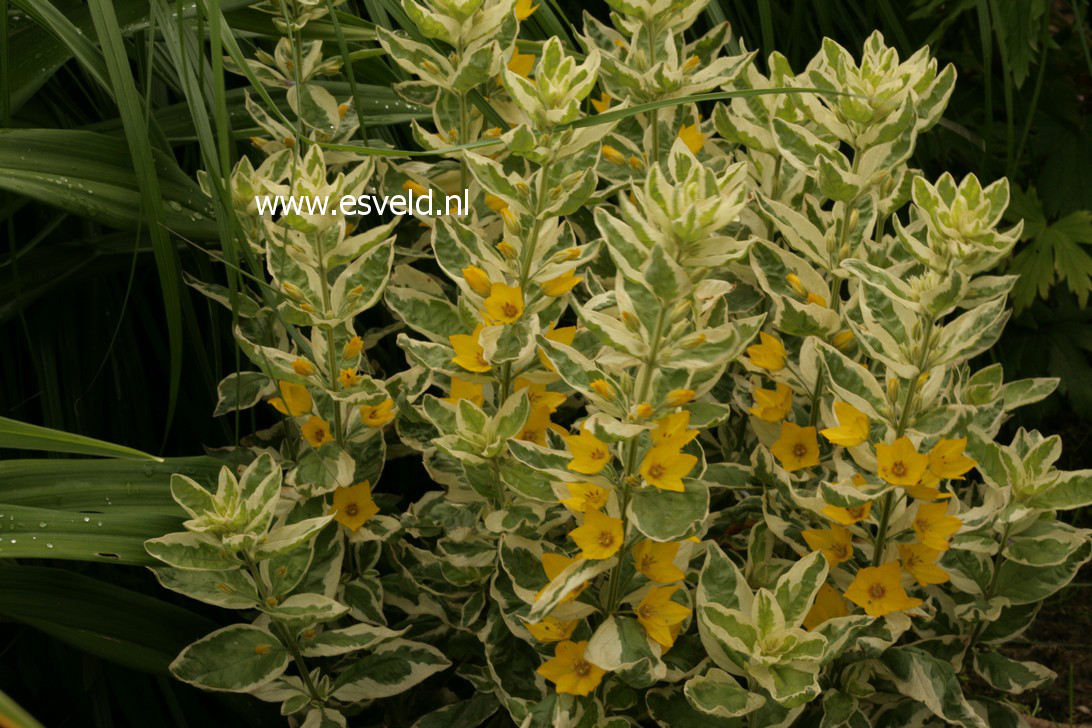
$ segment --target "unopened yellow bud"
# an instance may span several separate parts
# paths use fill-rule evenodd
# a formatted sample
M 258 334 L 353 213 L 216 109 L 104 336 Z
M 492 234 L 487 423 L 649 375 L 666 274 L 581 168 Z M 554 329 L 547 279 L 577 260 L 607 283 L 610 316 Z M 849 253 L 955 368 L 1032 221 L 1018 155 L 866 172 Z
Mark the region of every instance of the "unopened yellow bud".
M 488 192 L 484 197 L 485 205 L 491 210 L 499 213 L 508 207 L 507 202 L 501 198 Z
M 628 311 L 622 311 L 621 317 L 623 324 L 630 330 L 634 332 L 638 331 L 640 328 L 640 324 L 639 320 L 635 315 Z
M 689 57 L 685 63 L 683 67 L 683 71 L 689 71 L 695 68 L 700 65 L 701 61 L 699 56 L 694 55 Z
M 834 335 L 832 342 L 833 346 L 841 351 L 846 350 L 852 342 L 854 338 L 852 331 L 848 330 L 842 330 Z
M 798 276 L 794 273 L 790 273 L 786 276 L 786 280 L 796 293 L 802 296 L 807 295 L 807 290 Z
M 364 291 L 364 287 L 361 285 L 357 285 L 351 289 L 347 292 L 347 296 L 350 300 L 354 300 L 360 298 Z
M 277 598 L 273 596 L 269 596 L 265 601 L 268 607 L 276 607 L 279 602 Z
M 703 333 L 699 333 L 686 338 L 680 344 L 681 348 L 686 349 L 692 349 L 698 347 L 706 342 L 706 337 Z
M 506 259 L 513 260 L 518 256 L 518 252 L 512 244 L 506 241 L 502 241 L 496 245 L 498 250 Z
M 894 402 L 897 398 L 899 390 L 899 380 L 895 378 L 891 378 L 887 380 L 886 385 L 887 395 L 890 401 Z
M 514 212 L 506 206 L 500 213 L 501 216 L 504 222 L 505 228 L 510 231 L 515 232 L 519 230 L 519 223 L 518 218 Z
M 602 157 L 613 164 L 622 165 L 627 163 L 626 157 L 620 152 L 612 146 L 603 144 L 601 151 Z
M 669 392 L 666 397 L 666 401 L 669 406 L 679 406 L 687 403 L 693 400 L 696 395 L 695 390 L 688 388 L 679 388 Z
M 350 106 L 346 103 L 338 104 L 337 111 L 339 119 L 344 118 Z
M 255 645 L 254 652 L 256 654 L 261 655 L 265 654 L 269 652 L 272 646 L 265 644 Z
M 608 382 L 604 379 L 600 378 L 595 380 L 590 383 L 590 386 L 597 394 L 605 399 L 610 400 L 614 398 L 614 393 Z
M 294 299 L 300 300 L 299 299 L 303 298 L 303 292 L 295 285 L 289 282 L 285 282 L 282 287 L 286 294 Z
M 315 370 L 313 364 L 309 361 L 303 358 L 297 358 L 292 363 L 292 368 L 295 373 L 300 376 L 309 376 L 313 374 Z
M 343 349 L 342 356 L 343 359 L 354 359 L 361 353 L 363 346 L 363 339 L 359 336 L 353 336 L 345 345 Z
M 503 132 L 499 127 L 493 127 L 486 130 L 481 135 L 486 138 L 497 138 L 501 136 Z
M 574 246 L 565 249 L 554 254 L 551 261 L 556 263 L 574 260 L 580 257 L 581 252 L 579 248 Z
M 470 265 L 461 269 L 461 273 L 471 288 L 476 293 L 482 296 L 489 296 L 491 288 L 491 281 L 486 271 L 476 266 Z
M 635 411 L 638 417 L 645 419 L 651 417 L 654 412 L 654 409 L 650 403 L 645 402 L 638 405 Z
M 631 155 L 628 159 L 628 163 L 631 168 L 638 171 L 644 169 L 644 161 L 635 156 Z
M 249 139 L 253 146 L 260 150 L 264 148 L 269 142 L 256 136 L 250 136 Z
M 282 142 L 286 147 L 290 148 L 294 148 L 295 144 L 295 139 L 292 137 L 283 137 Z
M 341 369 L 338 376 L 338 382 L 342 388 L 350 388 L 356 385 L 361 380 L 356 370 L 352 368 Z
M 430 191 L 420 184 L 412 180 L 408 179 L 403 182 L 402 189 L 412 192 L 420 196 L 427 196 Z
M 818 294 L 812 292 L 808 292 L 806 300 L 808 304 L 816 304 L 826 309 L 827 305 L 826 299 L 822 296 Z

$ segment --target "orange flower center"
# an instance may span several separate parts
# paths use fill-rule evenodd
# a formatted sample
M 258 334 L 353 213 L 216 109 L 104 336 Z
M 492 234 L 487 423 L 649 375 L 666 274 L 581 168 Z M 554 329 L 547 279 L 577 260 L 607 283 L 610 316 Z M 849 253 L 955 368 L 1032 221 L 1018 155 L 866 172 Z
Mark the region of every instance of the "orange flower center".
M 832 546 L 832 550 L 837 557 L 841 558 L 846 557 L 848 553 L 848 549 L 846 545 L 841 543 L 837 543 Z
M 355 503 L 349 503 L 345 508 L 345 513 L 351 517 L 355 517 L 359 512 L 359 506 Z
M 573 672 L 580 677 L 585 677 L 591 672 L 591 665 L 586 660 L 581 659 L 574 662 L 573 667 Z
M 650 556 L 646 556 L 641 559 L 639 570 L 643 571 L 647 571 L 651 569 L 655 564 L 655 560 Z
M 598 538 L 598 544 L 603 547 L 608 547 L 612 545 L 614 541 L 614 536 L 610 533 L 605 531 L 601 532 Z
M 648 472 L 651 479 L 658 479 L 662 477 L 665 473 L 665 469 L 663 465 L 658 463 L 653 463 L 655 464 L 651 465 Z
M 868 592 L 870 597 L 877 600 L 882 599 L 885 595 L 886 591 L 883 585 L 877 583 L 870 586 Z
M 898 477 L 902 477 L 906 475 L 907 471 L 906 465 L 901 461 L 896 461 L 892 466 L 891 470 L 894 475 Z
M 324 428 L 318 427 L 314 429 L 314 439 L 322 441 L 326 435 Z
M 488 362 L 485 360 L 482 352 L 478 352 L 476 355 L 477 363 L 481 366 L 488 366 Z
M 510 318 L 515 318 L 518 314 L 518 309 L 513 303 L 507 302 L 502 305 L 501 310 L 505 317 Z
M 860 519 L 864 517 L 864 512 L 865 510 L 863 506 L 848 509 L 848 512 L 851 517 L 855 519 Z
M 638 608 L 638 616 L 644 619 L 651 619 L 654 615 L 654 609 L 648 605 L 644 605 Z
M 600 448 L 596 448 L 591 451 L 589 457 L 593 460 L 601 460 L 607 458 L 607 452 Z
M 793 447 L 792 451 L 794 456 L 798 458 L 802 458 L 807 452 L 807 448 L 805 444 L 797 442 Z

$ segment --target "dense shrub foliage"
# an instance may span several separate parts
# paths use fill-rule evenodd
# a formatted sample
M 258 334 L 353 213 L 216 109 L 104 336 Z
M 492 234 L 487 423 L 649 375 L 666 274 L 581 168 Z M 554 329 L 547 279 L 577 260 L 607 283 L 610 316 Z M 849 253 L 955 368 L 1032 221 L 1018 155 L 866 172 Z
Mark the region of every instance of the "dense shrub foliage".
M 1092 503 L 1092 473 L 1055 471 L 1061 440 L 1021 429 L 1009 444 L 994 441 L 1010 411 L 1048 396 L 1055 380 L 1004 381 L 999 365 L 973 371 L 967 362 L 997 340 L 1009 315 L 1007 299 L 1016 277 L 991 274 L 1021 235 L 1001 221 L 1010 200 L 1007 181 L 923 177 L 907 164 L 919 136 L 938 123 L 957 79 L 922 50 L 904 61 L 875 33 L 856 57 L 830 40 L 801 72 L 773 53 L 763 76 L 724 23 L 690 43 L 683 38 L 703 3 L 613 0 L 610 26 L 586 15 L 577 54 L 556 38 L 539 45 L 516 41 L 520 23 L 537 9 L 525 0 L 404 0 L 417 36 L 376 29 L 382 49 L 411 77 L 396 87 L 407 102 L 431 109 L 432 124 L 412 127 L 427 162 L 362 138 L 361 117 L 318 82 L 341 65 L 303 32 L 328 6 L 300 1 L 270 8 L 284 36 L 273 51 L 231 66 L 264 90 L 247 107 L 264 134 L 226 180 L 201 179 L 208 194 L 228 183 L 245 257 L 264 262 L 265 275 L 240 289 L 194 284 L 237 314 L 236 340 L 253 367 L 220 383 L 218 413 L 271 405 L 284 417 L 276 427 L 253 435 L 212 491 L 176 475 L 171 492 L 190 517 L 183 531 L 147 541 L 163 586 L 239 614 L 239 622 L 188 646 L 171 667 L 175 677 L 207 689 L 251 693 L 308 727 L 343 725 L 364 709 L 380 723 L 388 709 L 420 726 L 474 725 L 503 712 L 521 726 L 1021 725 L 1014 708 L 973 691 L 1017 694 L 1052 678 L 1047 667 L 1006 658 L 995 649 L 1028 627 L 1041 601 L 1067 584 L 1092 552 L 1086 532 L 1057 521 L 1056 512 Z M 459 194 L 468 187 L 468 216 L 418 216 L 386 223 L 329 215 L 258 215 L 255 195 Z M 424 496 L 400 509 L 394 496 L 413 489 L 382 473 L 392 457 L 419 457 L 432 480 Z M 383 372 L 372 352 L 396 340 L 406 366 Z M 388 321 L 372 308 L 385 307 L 397 323 L 365 330 L 360 321 Z M 414 700 L 386 700 L 415 688 Z

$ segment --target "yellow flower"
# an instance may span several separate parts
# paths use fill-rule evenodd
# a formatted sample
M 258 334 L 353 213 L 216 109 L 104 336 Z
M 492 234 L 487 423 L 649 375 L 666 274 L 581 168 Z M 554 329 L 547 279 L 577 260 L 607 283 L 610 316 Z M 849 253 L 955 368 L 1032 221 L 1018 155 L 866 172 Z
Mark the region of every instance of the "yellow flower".
M 661 447 L 679 449 L 697 437 L 699 431 L 695 429 L 688 429 L 690 415 L 688 411 L 683 410 L 656 421 L 657 427 L 650 433 L 653 447 Z
M 836 523 L 848 526 L 856 523 L 862 520 L 868 516 L 872 505 L 870 501 L 859 506 L 848 508 L 838 507 L 830 505 L 825 506 L 821 511 L 822 514 Z
M 430 191 L 420 184 L 412 180 L 408 179 L 403 182 L 402 189 L 412 192 L 420 196 L 428 196 Z
M 666 397 L 666 401 L 667 405 L 673 407 L 685 404 L 693 400 L 696 395 L 695 390 L 687 388 L 680 388 L 669 391 Z
M 839 425 L 835 428 L 825 428 L 820 433 L 832 443 L 846 447 L 851 447 L 859 444 L 867 440 L 869 433 L 869 420 L 867 416 L 848 403 L 841 401 L 836 401 L 833 406 Z
M 489 295 L 491 290 L 491 282 L 486 271 L 479 267 L 473 265 L 469 265 L 461 269 L 461 273 L 467 283 L 474 292 L 484 297 Z
M 483 385 L 473 382 L 452 377 L 450 383 L 450 396 L 444 400 L 455 405 L 460 399 L 465 399 L 476 405 L 480 406 L 484 403 Z
M 648 540 L 644 540 L 634 545 L 633 552 L 635 568 L 642 574 L 652 581 L 662 583 L 671 583 L 680 581 L 685 578 L 685 574 L 674 562 L 679 549 L 680 543 L 661 543 Z
M 515 7 L 515 11 L 516 19 L 521 22 L 525 20 L 533 14 L 538 9 L 538 5 L 532 5 L 530 0 L 517 0 Z
M 645 481 L 659 489 L 683 493 L 684 489 L 682 478 L 689 474 L 699 460 L 696 456 L 681 452 L 678 448 L 669 445 L 652 447 L 645 456 L 640 467 L 640 472 Z
M 909 438 L 903 436 L 890 445 L 879 443 L 875 446 L 878 463 L 878 475 L 889 484 L 901 486 L 914 486 L 920 480 L 928 465 L 928 456 L 918 453 Z
M 355 359 L 362 351 L 364 342 L 360 336 L 354 336 L 343 346 L 342 359 Z
M 361 379 L 357 371 L 353 367 L 339 370 L 338 380 L 339 384 L 342 388 L 349 388 L 355 386 Z
M 653 587 L 635 609 L 638 622 L 643 626 L 647 636 L 667 649 L 673 645 L 675 638 L 671 628 L 686 620 L 691 613 L 691 609 L 671 600 L 671 596 L 681 587 L 677 586 Z
M 651 417 L 655 410 L 649 402 L 643 402 L 636 406 L 634 411 L 637 417 L 644 419 Z
M 569 482 L 567 486 L 571 497 L 559 501 L 576 512 L 585 513 L 590 510 L 600 510 L 607 505 L 609 493 L 606 489 L 587 482 Z
M 510 324 L 518 320 L 523 313 L 524 307 L 522 292 L 519 286 L 511 287 L 503 283 L 492 283 L 490 290 L 490 295 L 485 299 L 484 304 L 485 313 L 492 323 L 499 324 Z
M 533 54 L 521 54 L 518 50 L 514 50 L 510 60 L 507 65 L 508 70 L 525 78 L 529 78 L 537 57 Z
M 923 503 L 919 505 L 912 527 L 921 543 L 938 551 L 946 551 L 949 547 L 949 540 L 952 535 L 959 531 L 962 525 L 961 519 L 947 514 L 948 502 L 939 503 Z
M 331 511 L 336 521 L 355 532 L 369 519 L 378 513 L 379 509 L 372 497 L 370 482 L 366 480 L 350 487 L 341 487 L 334 491 Z
M 392 421 L 395 416 L 393 400 L 389 398 L 383 402 L 374 406 L 365 405 L 361 407 L 361 420 L 363 424 L 373 427 L 381 427 Z
M 806 303 L 811 304 L 815 304 L 823 308 L 827 307 L 826 299 L 821 295 L 808 291 L 806 298 Z
M 571 270 L 562 275 L 545 282 L 542 287 L 545 295 L 552 297 L 559 297 L 571 291 L 579 282 L 583 280 L 583 276 L 575 276 Z
M 483 326 L 478 325 L 470 335 L 461 334 L 449 336 L 449 340 L 455 352 L 452 362 L 469 371 L 476 372 L 484 372 L 489 371 L 490 367 L 489 363 L 485 361 L 483 354 L 484 350 L 477 339 Z
M 581 427 L 580 433 L 576 435 L 567 435 L 563 436 L 569 451 L 573 456 L 567 466 L 569 470 L 583 474 L 592 475 L 599 473 L 609 462 L 612 457 L 608 446 L 589 431 Z
M 535 672 L 555 684 L 557 692 L 561 694 L 587 695 L 598 687 L 606 671 L 584 659 L 584 654 L 588 641 L 575 642 L 562 640 L 556 647 L 555 656 L 541 665 Z
M 873 617 L 880 617 L 890 613 L 911 609 L 922 604 L 922 600 L 908 596 L 900 584 L 900 570 L 898 562 L 890 562 L 878 567 L 865 567 L 859 570 L 855 579 L 845 594 L 848 599 L 865 610 L 866 614 Z
M 547 616 L 540 623 L 524 625 L 534 638 L 541 642 L 556 642 L 569 639 L 580 620 L 563 621 L 553 617 Z
M 685 125 L 681 127 L 678 133 L 678 138 L 682 140 L 692 154 L 696 154 L 703 148 L 706 136 L 701 132 L 697 123 L 687 126 Z
M 563 326 L 560 328 L 554 328 L 555 324 L 549 327 L 549 330 L 542 335 L 551 341 L 555 341 L 566 346 L 573 346 L 573 341 L 576 337 L 576 326 Z M 538 349 L 538 359 L 548 372 L 556 372 L 557 370 L 540 346 Z
M 507 208 L 509 204 L 503 199 L 490 193 L 486 193 L 484 197 L 484 204 L 491 210 L 498 213 Z
M 544 553 L 541 558 L 541 562 L 548 582 L 552 582 L 555 579 L 570 565 L 576 560 L 561 553 Z M 585 583 L 572 591 L 561 600 L 564 602 L 570 602 L 576 599 L 582 591 L 590 585 L 590 581 Z M 537 600 L 546 587 L 542 588 L 536 597 Z
M 569 536 L 581 549 L 581 558 L 598 560 L 608 558 L 615 554 L 621 546 L 623 541 L 623 525 L 621 519 L 611 517 L 595 510 L 590 510 L 585 513 L 584 524 L 571 531 Z
M 813 551 L 821 551 L 832 568 L 853 558 L 853 550 L 850 531 L 834 523 L 829 530 L 821 530 L 811 529 L 802 531 L 802 535 L 805 541 Z
M 612 146 L 604 144 L 601 149 L 601 154 L 604 159 L 611 163 L 619 165 L 623 165 L 627 163 L 626 156 Z
M 771 422 L 779 422 L 787 417 L 792 408 L 793 401 L 792 390 L 785 384 L 777 383 L 775 391 L 756 387 L 753 391 L 755 406 L 748 411 L 754 416 L 764 421 Z
M 301 429 L 303 436 L 308 444 L 317 449 L 328 442 L 332 440 L 328 422 L 316 416 L 311 416 Z
M 771 371 L 778 371 L 785 367 L 786 359 L 786 352 L 784 346 L 780 340 L 763 332 L 759 333 L 761 343 L 749 346 L 746 351 L 747 355 L 754 366 Z
M 608 110 L 612 102 L 611 97 L 604 91 L 598 99 L 589 96 L 590 102 L 597 113 L 603 113 Z
M 815 426 L 800 427 L 791 422 L 782 422 L 779 439 L 769 449 L 787 471 L 792 472 L 819 464 L 819 451 Z
M 811 631 L 823 623 L 831 619 L 847 616 L 849 612 L 848 606 L 845 600 L 837 590 L 825 582 L 818 590 L 814 603 L 805 616 L 802 623 L 807 630 Z
M 545 433 L 547 428 L 553 426 L 549 416 L 568 398 L 564 393 L 548 391 L 545 384 L 535 384 L 521 377 L 514 382 L 514 390 L 526 389 L 531 410 L 522 430 L 516 437 L 521 440 L 531 441 L 545 446 Z
M 309 412 L 312 407 L 312 398 L 306 387 L 282 380 L 278 382 L 281 397 L 270 398 L 269 402 L 275 409 L 283 414 L 295 417 Z
M 922 544 L 899 544 L 898 548 L 900 559 L 903 569 L 914 577 L 921 586 L 944 583 L 949 581 L 949 574 L 935 563 L 940 556 L 942 552 Z
M 313 374 L 315 370 L 313 364 L 305 358 L 297 358 L 292 363 L 292 368 L 295 373 L 300 376 L 309 376 Z
M 964 474 L 977 465 L 976 461 L 964 455 L 963 452 L 967 442 L 967 438 L 941 439 L 933 446 L 928 455 L 928 469 L 937 479 L 962 479 Z

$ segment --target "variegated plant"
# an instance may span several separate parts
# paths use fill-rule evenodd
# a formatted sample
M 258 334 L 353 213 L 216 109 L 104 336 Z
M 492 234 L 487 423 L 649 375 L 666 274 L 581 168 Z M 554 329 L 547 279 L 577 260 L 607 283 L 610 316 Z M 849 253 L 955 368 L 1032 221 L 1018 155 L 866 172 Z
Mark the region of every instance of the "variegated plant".
M 207 688 L 253 692 L 308 726 L 330 724 L 426 679 L 449 688 L 419 725 L 477 725 L 501 710 L 520 726 L 1022 725 L 1018 711 L 995 695 L 1020 693 L 1051 678 L 1048 668 L 1008 658 L 999 650 L 1092 555 L 1087 533 L 1058 521 L 1057 512 L 1092 503 L 1092 474 L 1055 471 L 1061 441 L 1020 430 L 1008 446 L 994 442 L 1010 411 L 1049 395 L 1054 380 L 1004 381 L 998 365 L 977 369 L 970 362 L 998 340 L 1014 278 L 990 274 L 1020 234 L 998 227 L 1008 202 L 1008 183 L 926 179 L 909 165 L 917 139 L 939 121 L 956 79 L 922 51 L 903 61 L 876 33 L 857 59 L 830 40 L 801 74 L 773 53 L 763 74 L 724 24 L 687 41 L 703 3 L 613 0 L 610 26 L 587 16 L 578 46 L 518 41 L 519 24 L 537 9 L 525 0 L 403 0 L 416 34 L 376 29 L 382 52 L 413 78 L 396 86 L 407 102 L 430 110 L 431 125 L 413 124 L 413 137 L 434 161 L 372 161 L 352 114 L 311 79 L 339 68 L 294 31 L 323 8 L 302 3 L 280 21 L 286 40 L 239 71 L 287 96 L 295 124 L 252 102 L 263 162 L 241 161 L 230 180 L 246 249 L 266 262 L 252 293 L 196 284 L 238 312 L 237 339 L 256 368 L 221 383 L 220 413 L 268 401 L 285 419 L 232 454 L 246 466 L 239 480 L 226 468 L 216 494 L 179 477 L 175 496 L 192 517 L 185 532 L 149 542 L 163 585 L 251 617 L 190 646 L 173 666 L 176 676 Z M 423 215 L 403 226 L 366 221 L 359 232 L 340 217 L 256 214 L 254 195 L 457 194 L 465 187 L 472 207 L 461 216 Z M 417 494 L 402 512 L 372 499 L 390 439 L 398 454 L 418 453 L 432 483 L 380 489 Z M 407 368 L 380 373 L 367 353 L 394 332 Z M 389 325 L 358 335 L 354 318 L 382 300 Z M 973 673 L 996 697 L 965 693 L 958 675 Z M 721 100 L 704 121 L 692 96 L 719 91 Z

